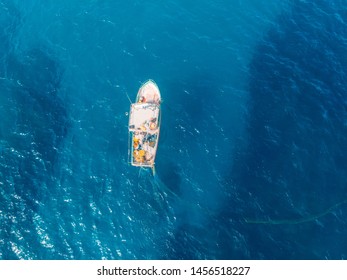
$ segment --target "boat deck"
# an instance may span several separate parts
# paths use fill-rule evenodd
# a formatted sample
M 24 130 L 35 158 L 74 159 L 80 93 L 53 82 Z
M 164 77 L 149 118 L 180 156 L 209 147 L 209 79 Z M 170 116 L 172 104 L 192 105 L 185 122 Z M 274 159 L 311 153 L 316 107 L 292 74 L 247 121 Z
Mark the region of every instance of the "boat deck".
M 159 90 L 155 83 L 151 82 L 148 82 L 144 84 L 140 89 L 137 96 L 137 102 L 148 103 L 159 104 L 160 102 L 160 95 Z
M 151 82 L 146 82 L 140 89 L 138 93 L 136 103 L 132 104 L 130 109 L 129 128 L 131 145 L 130 154 L 131 164 L 135 166 L 148 167 L 153 167 L 156 155 L 159 137 L 160 125 L 160 93 L 155 83 Z

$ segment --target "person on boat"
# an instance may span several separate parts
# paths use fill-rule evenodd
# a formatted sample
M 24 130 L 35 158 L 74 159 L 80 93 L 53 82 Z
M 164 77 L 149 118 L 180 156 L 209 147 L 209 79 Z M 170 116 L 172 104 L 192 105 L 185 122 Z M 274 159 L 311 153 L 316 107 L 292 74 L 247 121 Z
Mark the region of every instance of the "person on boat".
M 145 160 L 145 153 L 146 153 L 145 151 L 141 149 L 142 150 L 138 150 L 134 151 L 134 158 L 136 162 L 143 163 Z
M 141 158 L 139 154 L 139 150 L 135 150 L 133 153 L 133 157 L 135 162 L 141 162 Z
M 145 123 L 141 125 L 140 128 L 141 131 L 146 131 Z
M 156 123 L 155 122 L 151 122 L 149 126 L 150 129 L 152 130 L 156 129 Z
M 146 101 L 145 97 L 143 96 L 142 95 L 139 99 L 139 103 L 145 103 Z
M 135 149 L 137 149 L 139 146 L 139 139 L 135 137 L 134 138 L 133 142 L 134 148 Z

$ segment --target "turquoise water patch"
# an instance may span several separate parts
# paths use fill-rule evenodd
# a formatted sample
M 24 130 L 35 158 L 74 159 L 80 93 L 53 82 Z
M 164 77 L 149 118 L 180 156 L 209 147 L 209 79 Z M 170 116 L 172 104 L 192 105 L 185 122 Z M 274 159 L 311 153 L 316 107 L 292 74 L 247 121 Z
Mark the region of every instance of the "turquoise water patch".
M 346 25 L 343 20 L 345 12 L 339 1 L 252 1 L 171 1 L 163 3 L 156 1 L 135 1 L 124 3 L 112 1 L 7 1 L 0 3 L 0 86 L 1 90 L 0 103 L 0 216 L 2 227 L 0 234 L 0 259 L 220 259 L 345 258 L 344 253 L 324 236 L 331 236 L 345 244 L 345 224 L 343 220 L 346 170 L 345 155 L 346 130 L 344 74 Z M 162 94 L 162 124 L 155 178 L 150 172 L 128 166 L 128 126 L 129 97 L 134 101 L 139 85 L 149 78 L 156 80 Z

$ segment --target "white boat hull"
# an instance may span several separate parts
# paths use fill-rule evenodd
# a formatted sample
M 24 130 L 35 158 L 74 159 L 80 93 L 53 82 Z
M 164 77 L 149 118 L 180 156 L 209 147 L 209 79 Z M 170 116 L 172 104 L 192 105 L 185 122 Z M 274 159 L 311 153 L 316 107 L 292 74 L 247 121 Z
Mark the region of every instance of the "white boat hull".
M 131 104 L 129 122 L 129 156 L 131 165 L 141 167 L 154 167 L 160 132 L 161 108 L 160 110 L 161 97 L 159 89 L 155 82 L 151 80 L 149 80 L 140 87 L 135 103 Z

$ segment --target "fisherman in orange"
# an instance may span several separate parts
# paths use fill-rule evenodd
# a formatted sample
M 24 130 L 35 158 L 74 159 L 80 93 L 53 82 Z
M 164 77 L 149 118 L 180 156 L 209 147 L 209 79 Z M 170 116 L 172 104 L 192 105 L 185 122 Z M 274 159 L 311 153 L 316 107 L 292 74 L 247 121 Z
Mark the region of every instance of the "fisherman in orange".
M 133 143 L 134 149 L 137 149 L 139 146 L 139 139 L 135 137 L 134 138 Z
M 135 150 L 133 154 L 134 155 L 134 159 L 136 162 L 143 163 L 145 160 L 145 151 L 143 150 Z

